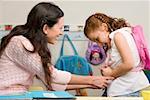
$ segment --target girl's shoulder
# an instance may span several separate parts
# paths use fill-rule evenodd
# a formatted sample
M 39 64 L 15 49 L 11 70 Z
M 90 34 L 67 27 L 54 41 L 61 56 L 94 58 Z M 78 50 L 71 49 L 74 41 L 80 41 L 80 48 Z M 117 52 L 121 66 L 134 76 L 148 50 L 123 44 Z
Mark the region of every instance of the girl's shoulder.
M 29 40 L 30 39 L 28 39 L 25 37 L 21 35 L 17 36 L 12 37 L 11 42 L 14 42 L 15 44 L 19 44 L 23 45 L 23 47 L 30 51 L 33 51 L 34 49 L 34 48 L 32 44 Z
M 125 34 L 123 33 L 127 34 L 127 33 L 131 34 L 132 32 L 131 28 L 129 27 L 124 27 L 119 29 L 118 29 L 110 33 L 109 37 L 112 39 L 114 38 L 114 36 L 118 33 L 120 33 Z

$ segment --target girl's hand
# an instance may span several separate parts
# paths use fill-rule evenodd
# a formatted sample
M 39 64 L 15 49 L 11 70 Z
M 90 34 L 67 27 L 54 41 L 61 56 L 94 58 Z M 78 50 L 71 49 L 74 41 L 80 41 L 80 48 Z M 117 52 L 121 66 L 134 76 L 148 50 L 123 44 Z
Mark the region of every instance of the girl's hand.
M 112 67 L 111 69 L 112 64 L 116 61 L 110 61 L 103 63 L 100 67 L 100 71 L 102 75 L 107 76 L 111 76 L 112 74 Z M 108 69 L 108 67 L 109 67 L 109 68 Z
M 114 70 L 110 67 L 108 66 L 104 66 L 106 67 L 103 67 L 99 70 L 101 70 L 102 75 L 107 76 L 112 76 L 112 71 Z

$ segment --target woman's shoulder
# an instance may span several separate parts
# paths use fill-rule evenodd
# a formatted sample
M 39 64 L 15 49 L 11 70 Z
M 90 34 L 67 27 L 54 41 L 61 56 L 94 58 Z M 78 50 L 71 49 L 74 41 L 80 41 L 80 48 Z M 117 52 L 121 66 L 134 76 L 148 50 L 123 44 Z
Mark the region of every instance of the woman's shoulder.
M 21 35 L 17 35 L 19 36 L 13 36 L 11 39 L 11 41 L 21 41 L 19 42 L 24 41 L 29 41 L 27 38 Z
M 28 39 L 25 37 L 21 35 L 17 36 L 13 36 L 11 40 L 11 42 L 15 42 L 13 43 L 18 44 L 24 45 L 22 46 L 25 47 L 27 50 L 32 51 L 34 50 L 34 48 L 32 44 L 29 40 L 30 39 Z

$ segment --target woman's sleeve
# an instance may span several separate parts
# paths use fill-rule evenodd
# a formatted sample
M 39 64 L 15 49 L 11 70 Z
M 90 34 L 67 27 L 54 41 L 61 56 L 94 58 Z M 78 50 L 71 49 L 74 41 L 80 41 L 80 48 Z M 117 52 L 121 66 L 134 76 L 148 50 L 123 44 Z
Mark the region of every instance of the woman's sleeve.
M 71 78 L 71 73 L 70 72 L 58 70 L 52 66 L 51 67 L 52 71 L 51 69 L 52 73 L 52 82 L 51 87 L 52 85 L 53 90 L 65 90 L 67 88 L 67 84 L 70 82 Z
M 29 42 L 27 42 L 22 39 L 22 40 L 18 37 L 13 37 L 9 43 L 8 44 L 6 48 L 5 47 L 5 52 L 4 52 L 9 59 L 12 60 L 13 64 L 14 63 L 25 70 L 33 74 L 41 73 L 42 74 L 43 72 L 41 60 L 39 55 L 37 54 L 39 53 L 35 53 L 27 52 L 29 51 L 25 50 L 25 47 L 29 48 L 32 45 L 27 43 Z
M 31 73 L 36 74 L 41 77 L 40 75 L 44 76 L 44 73 L 42 65 L 40 55 L 39 57 L 38 53 L 33 53 L 26 51 L 29 50 L 33 49 L 31 43 L 28 42 L 30 41 L 25 40 L 21 38 L 21 39 L 17 37 L 14 37 L 9 43 L 6 48 L 5 52 L 8 57 L 16 64 L 20 67 L 27 71 Z M 71 74 L 69 72 L 58 70 L 52 66 L 52 71 L 51 69 L 52 76 L 51 74 L 52 80 L 51 78 L 52 82 L 51 84 L 53 89 L 54 90 L 65 90 L 67 87 L 67 85 L 71 79 Z M 27 50 L 24 49 L 26 48 Z

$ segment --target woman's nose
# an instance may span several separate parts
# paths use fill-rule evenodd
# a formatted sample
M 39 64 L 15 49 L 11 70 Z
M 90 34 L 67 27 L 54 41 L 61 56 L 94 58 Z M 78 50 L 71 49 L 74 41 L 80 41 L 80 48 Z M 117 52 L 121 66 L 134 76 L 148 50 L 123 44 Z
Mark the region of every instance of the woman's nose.
M 59 35 L 63 35 L 63 31 L 62 33 L 61 31 Z

